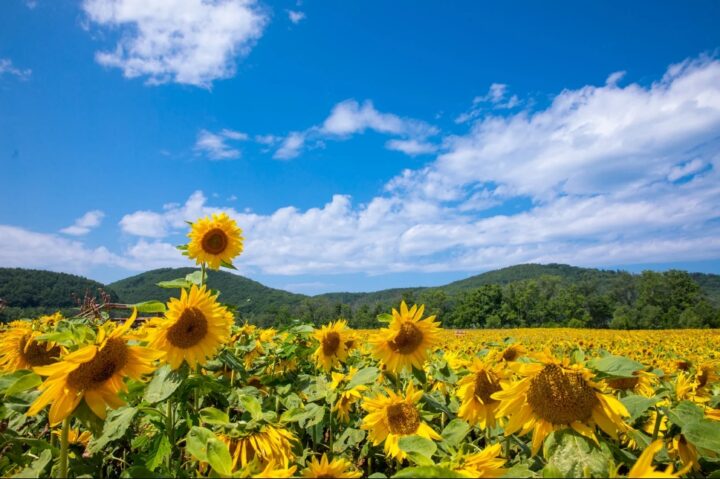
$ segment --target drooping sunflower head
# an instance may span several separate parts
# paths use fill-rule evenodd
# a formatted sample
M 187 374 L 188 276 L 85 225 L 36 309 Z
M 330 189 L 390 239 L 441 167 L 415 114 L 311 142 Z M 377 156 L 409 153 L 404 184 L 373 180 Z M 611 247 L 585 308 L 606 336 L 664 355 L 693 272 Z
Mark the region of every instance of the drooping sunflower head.
M 394 372 L 411 367 L 422 369 L 424 363 L 427 358 L 428 350 L 437 344 L 439 340 L 440 328 L 433 315 L 423 319 L 424 305 L 419 306 L 415 305 L 409 309 L 403 300 L 399 310 L 392 309 L 392 320 L 388 328 L 381 329 L 370 341 L 373 347 L 373 355 L 385 364 L 389 370 Z
M 187 249 L 189 258 L 196 260 L 197 264 L 207 263 L 210 268 L 217 270 L 224 263 L 231 264 L 233 259 L 243 251 L 243 242 L 242 231 L 238 226 L 236 222 L 224 213 L 213 213 L 211 217 L 202 218 L 193 223 L 189 234 L 190 242 Z
M 348 355 L 346 324 L 346 320 L 339 320 L 315 331 L 314 336 L 320 343 L 318 347 L 313 354 L 319 366 L 328 371 L 335 365 L 346 360 Z
M 227 444 L 232 458 L 232 469 L 239 467 L 245 468 L 255 460 L 264 466 L 271 462 L 278 464 L 286 464 L 294 459 L 293 447 L 298 440 L 292 432 L 286 429 L 267 424 L 259 429 L 239 436 L 220 435 L 219 439 Z
M 518 344 L 512 344 L 508 346 L 498 354 L 498 360 L 510 362 L 515 361 L 527 353 L 526 349 L 522 345 Z
M 329 461 L 326 454 L 324 452 L 319 462 L 316 457 L 312 458 L 307 468 L 302 471 L 302 477 L 307 478 L 358 478 L 362 476 L 362 472 L 355 470 L 351 463 L 345 459 L 341 458 L 337 458 Z
M 368 430 L 368 437 L 376 446 L 384 441 L 384 449 L 387 455 L 400 460 L 404 459 L 405 453 L 399 448 L 399 437 L 415 434 L 430 439 L 438 440 L 442 438 L 429 426 L 423 421 L 419 410 L 418 403 L 423 394 L 422 390 L 416 391 L 412 383 L 407 386 L 405 396 L 398 395 L 393 390 L 385 390 L 389 395 L 379 395 L 365 400 L 361 406 L 369 413 L 363 420 L 362 429 Z
M 0 371 L 13 372 L 19 370 L 29 370 L 37 366 L 44 366 L 57 362 L 63 352 L 63 348 L 53 343 L 37 340 L 41 332 L 33 330 L 28 322 L 14 322 L 14 327 L 8 331 L 4 331 L 0 337 Z
M 655 393 L 654 384 L 657 378 L 654 374 L 643 371 L 634 371 L 632 377 L 624 377 L 608 379 L 604 382 L 612 389 L 620 391 L 632 391 L 647 397 L 652 397 Z
M 94 342 L 62 357 L 60 361 L 46 366 L 35 367 L 33 371 L 42 376 L 49 376 L 38 388 L 43 392 L 30 407 L 26 415 L 36 415 L 47 405 L 52 403 L 49 414 L 50 424 L 57 424 L 74 411 L 80 401 L 84 400 L 91 410 L 99 417 L 106 418 L 106 406 L 114 409 L 126 404 L 119 396 L 120 391 L 126 391 L 125 378 L 139 379 L 155 369 L 153 362 L 160 356 L 156 351 L 144 347 L 128 344 L 127 332 L 137 315 L 136 310 L 125 324 L 107 333 L 106 328 L 101 326 Z
M 628 428 L 621 417 L 629 415 L 625 407 L 612 394 L 604 394 L 600 385 L 593 382 L 593 373 L 581 365 L 569 365 L 567 360 L 560 362 L 549 357 L 541 363 L 526 364 L 519 368 L 519 373 L 525 378 L 490 396 L 501 401 L 497 411 L 498 416 L 508 416 L 509 420 L 504 432 L 507 436 L 519 430 L 522 435 L 533 430 L 532 451 L 536 453 L 549 433 L 556 429 L 571 428 L 585 436 L 595 440 L 595 425 L 614 438 Z
M 217 302 L 217 296 L 208 291 L 205 286 L 201 287 L 193 285 L 189 292 L 183 288 L 180 298 L 172 298 L 167 305 L 167 310 L 164 318 L 156 323 L 156 327 L 147 333 L 150 347 L 165 352 L 167 362 L 175 369 L 179 368 L 184 360 L 193 368 L 198 364 L 202 365 L 209 358 L 215 354 L 222 344 L 228 341 L 234 318 L 233 314 L 226 308 Z
M 717 372 L 717 365 L 710 363 L 705 363 L 700 365 L 697 369 L 695 378 L 698 388 L 703 388 L 716 382 L 720 379 L 720 377 Z
M 495 412 L 499 404 L 497 399 L 492 398 L 493 394 L 501 390 L 501 379 L 503 375 L 501 370 L 491 367 L 476 357 L 468 370 L 468 374 L 461 379 L 458 383 L 457 395 L 462 402 L 458 411 L 458 416 L 466 420 L 471 424 L 476 424 L 482 428 L 495 426 Z

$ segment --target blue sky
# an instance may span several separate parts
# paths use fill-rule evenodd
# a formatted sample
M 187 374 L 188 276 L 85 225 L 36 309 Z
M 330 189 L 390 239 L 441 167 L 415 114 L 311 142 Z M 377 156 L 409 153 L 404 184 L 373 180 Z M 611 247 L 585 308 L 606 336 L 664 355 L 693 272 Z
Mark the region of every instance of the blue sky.
M 558 2 L 550 9 L 538 2 L 264 2 L 233 0 L 61 0 L 4 0 L 0 6 L 0 164 L 4 180 L 0 196 L 0 266 L 24 266 L 77 273 L 107 282 L 153 267 L 187 265 L 171 246 L 184 242 L 185 221 L 222 209 L 235 217 L 246 232 L 246 253 L 236 261 L 242 273 L 267 284 L 304 293 L 440 284 L 491 269 L 524 262 L 561 262 L 586 266 L 639 270 L 676 267 L 720 273 L 720 59 L 720 5 L 716 2 Z

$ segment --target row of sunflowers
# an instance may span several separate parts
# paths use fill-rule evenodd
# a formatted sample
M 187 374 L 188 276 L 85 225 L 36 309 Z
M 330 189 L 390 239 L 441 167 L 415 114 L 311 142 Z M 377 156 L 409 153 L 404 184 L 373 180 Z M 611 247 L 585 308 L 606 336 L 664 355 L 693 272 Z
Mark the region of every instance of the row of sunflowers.
M 442 330 L 436 317 L 425 315 L 424 306 L 403 304 L 378 318 L 378 330 L 353 331 L 342 319 L 319 328 L 299 323 L 280 329 L 260 329 L 244 323 L 205 284 L 207 268 L 234 268 L 232 260 L 243 251 L 242 230 L 228 216 L 217 214 L 192 223 L 188 244 L 179 248 L 200 266 L 198 272 L 158 286 L 177 289 L 177 295 L 166 304 L 153 301 L 127 306 L 130 316 L 118 322 L 103 309 L 66 319 L 59 314 L 5 324 L 0 333 L 0 475 L 18 477 L 376 477 L 720 477 L 720 383 L 716 366 L 720 334 L 715 331 L 635 331 L 541 329 L 466 331 Z

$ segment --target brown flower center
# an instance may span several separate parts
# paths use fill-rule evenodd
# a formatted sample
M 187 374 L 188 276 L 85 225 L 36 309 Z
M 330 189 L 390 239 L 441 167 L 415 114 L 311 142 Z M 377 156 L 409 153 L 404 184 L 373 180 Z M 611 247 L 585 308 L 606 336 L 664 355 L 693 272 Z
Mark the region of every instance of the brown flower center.
M 697 374 L 696 378 L 698 382 L 698 387 L 703 387 L 707 384 L 711 374 L 711 369 L 707 366 L 703 366 Z
M 167 336 L 168 341 L 174 346 L 183 349 L 189 348 L 197 344 L 204 339 L 208 331 L 208 322 L 206 316 L 198 309 L 193 307 L 185 309 L 175 324 L 168 329 Z
M 392 350 L 401 354 L 412 354 L 422 342 L 424 337 L 422 332 L 413 322 L 405 321 L 402 325 L 400 331 L 395 339 L 389 342 L 389 345 Z
M 109 379 L 123 368 L 126 364 L 128 360 L 128 349 L 125 341 L 120 338 L 109 338 L 104 347 L 98 351 L 92 360 L 82 364 L 68 375 L 67 384 L 76 390 L 90 390 L 101 386 Z
M 528 396 L 528 401 L 534 413 L 541 418 L 555 425 L 562 424 L 570 424 L 575 421 L 585 422 L 591 417 L 593 409 L 599 402 L 593 389 L 582 376 L 580 372 L 564 372 L 560 365 L 550 364 L 545 366 L 541 372 L 531 380 Z
M 511 346 L 506 349 L 505 350 L 502 355 L 503 360 L 508 361 L 514 361 L 519 356 L 519 352 L 516 347 Z
M 492 373 L 486 371 L 482 371 L 475 374 L 474 394 L 481 400 L 483 404 L 490 404 L 498 401 L 491 398 L 491 395 L 501 390 L 501 387 Z
M 690 362 L 681 360 L 676 362 L 677 369 L 680 370 L 685 371 L 689 370 L 691 365 Z
M 221 228 L 214 228 L 205 234 L 202 239 L 202 249 L 209 254 L 217 255 L 225 251 L 229 242 L 226 234 Z
M 619 390 L 625 390 L 634 389 L 637 385 L 639 381 L 639 377 L 633 377 L 629 378 L 620 378 L 614 379 L 607 381 L 608 385 L 612 388 Z
M 414 434 L 417 430 L 420 424 L 420 416 L 417 408 L 412 405 L 402 402 L 404 403 L 393 404 L 387 408 L 387 417 L 390 431 L 394 434 L 409 435 Z
M 324 356 L 331 356 L 336 354 L 340 345 L 341 339 L 339 334 L 335 331 L 331 331 L 324 336 L 322 340 L 322 348 Z
M 48 349 L 47 345 L 38 343 L 27 335 L 21 339 L 19 346 L 20 353 L 25 362 L 32 367 L 41 366 L 52 364 L 58 361 L 61 351 L 59 346 L 54 346 Z

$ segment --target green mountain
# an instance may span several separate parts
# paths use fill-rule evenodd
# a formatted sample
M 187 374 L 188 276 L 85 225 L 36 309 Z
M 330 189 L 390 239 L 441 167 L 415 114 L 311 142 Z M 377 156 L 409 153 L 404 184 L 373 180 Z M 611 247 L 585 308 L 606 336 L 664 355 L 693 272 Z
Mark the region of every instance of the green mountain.
M 0 268 L 0 300 L 4 306 L 0 310 L 0 321 L 19 318 L 25 316 L 34 316 L 51 313 L 60 310 L 67 314 L 71 314 L 77 310 L 78 302 L 83 300 L 86 294 L 100 301 L 101 291 L 108 295 L 111 301 L 115 302 L 119 299 L 115 292 L 98 282 L 82 277 L 70 274 L 18 268 Z
M 447 327 L 500 327 L 562 325 L 593 327 L 650 328 L 720 326 L 720 275 L 689 273 L 673 270 L 662 273 L 646 271 L 641 274 L 576 267 L 562 264 L 523 264 L 487 272 L 442 286 L 400 288 L 364 293 L 339 292 L 308 296 L 270 288 L 242 276 L 222 271 L 209 271 L 208 286 L 222 292 L 221 301 L 234 307 L 239 318 L 264 326 L 284 324 L 293 319 L 319 324 L 343 317 L 354 327 L 378 327 L 377 315 L 397 306 L 402 301 L 425 304 L 428 314 L 435 314 Z M 113 301 L 133 303 L 149 300 L 167 301 L 178 290 L 158 288 L 157 283 L 184 277 L 197 268 L 164 268 L 145 272 L 105 286 L 78 276 L 42 271 L 0 268 L 0 298 L 8 304 L 0 313 L 0 321 L 39 314 L 74 306 L 73 295 L 82 297 L 86 291 L 96 295 L 99 287 L 110 293 Z

